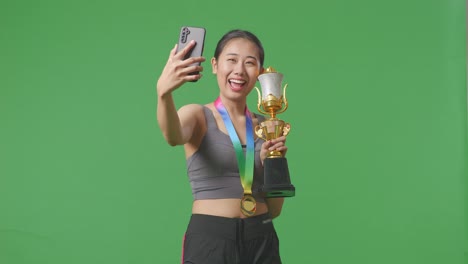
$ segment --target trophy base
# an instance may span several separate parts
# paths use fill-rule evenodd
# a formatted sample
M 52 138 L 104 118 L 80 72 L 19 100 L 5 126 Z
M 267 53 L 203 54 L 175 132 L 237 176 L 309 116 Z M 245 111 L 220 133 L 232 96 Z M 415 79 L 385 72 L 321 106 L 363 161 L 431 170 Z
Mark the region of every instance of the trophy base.
M 295 196 L 295 187 L 291 184 L 290 179 L 287 161 L 285 157 L 278 157 L 276 158 L 266 158 L 264 161 L 264 185 L 260 187 L 257 191 L 267 198 L 278 197 L 291 197 Z

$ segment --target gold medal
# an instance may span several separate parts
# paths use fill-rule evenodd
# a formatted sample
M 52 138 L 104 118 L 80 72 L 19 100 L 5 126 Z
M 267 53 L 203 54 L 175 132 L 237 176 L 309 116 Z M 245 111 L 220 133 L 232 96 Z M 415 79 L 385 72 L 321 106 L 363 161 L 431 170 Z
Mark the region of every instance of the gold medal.
M 254 215 L 256 211 L 256 202 L 253 196 L 248 194 L 245 194 L 241 200 L 241 211 L 245 216 L 249 217 Z

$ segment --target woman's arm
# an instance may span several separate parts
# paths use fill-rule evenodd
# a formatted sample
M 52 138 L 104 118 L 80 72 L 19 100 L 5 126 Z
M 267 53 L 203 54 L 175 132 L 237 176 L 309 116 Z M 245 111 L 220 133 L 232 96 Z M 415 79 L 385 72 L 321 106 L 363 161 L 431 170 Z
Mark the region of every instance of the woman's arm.
M 161 130 L 167 142 L 173 146 L 186 144 L 191 136 L 196 124 L 198 118 L 192 118 L 194 105 L 184 106 L 177 112 L 173 99 L 172 92 L 188 81 L 197 80 L 201 78 L 201 74 L 193 75 L 188 74 L 195 71 L 201 72 L 204 69 L 200 66 L 189 66 L 195 62 L 201 62 L 205 60 L 203 57 L 194 57 L 184 60 L 183 59 L 185 55 L 195 44 L 193 41 L 182 50 L 176 54 L 177 45 L 172 49 L 167 62 L 157 82 L 157 119 Z
M 193 104 L 184 106 L 178 111 L 176 109 L 172 97 L 168 99 L 160 99 L 158 95 L 157 117 L 160 128 L 166 141 L 172 146 L 183 145 L 189 141 L 194 133 L 195 128 L 196 128 L 202 114 L 201 107 Z
M 288 148 L 285 146 L 286 136 L 282 136 L 272 140 L 266 141 L 262 144 L 262 148 L 260 152 L 260 156 L 263 166 L 263 162 L 266 157 L 268 152 L 273 150 L 277 150 L 281 152 L 283 156 L 285 156 Z M 284 201 L 284 198 L 279 197 L 275 198 L 265 198 L 268 208 L 269 212 L 272 218 L 278 217 L 281 213 Z
M 279 216 L 281 213 L 284 201 L 284 198 L 280 197 L 276 198 L 265 198 L 269 213 L 273 219 Z

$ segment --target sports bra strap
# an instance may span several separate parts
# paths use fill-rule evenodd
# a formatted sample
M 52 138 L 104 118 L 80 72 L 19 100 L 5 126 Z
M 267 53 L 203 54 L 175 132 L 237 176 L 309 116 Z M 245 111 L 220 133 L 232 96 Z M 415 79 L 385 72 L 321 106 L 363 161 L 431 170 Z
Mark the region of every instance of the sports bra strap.
M 207 126 L 208 129 L 217 128 L 217 124 L 213 113 L 209 107 L 203 106 L 204 113 Z

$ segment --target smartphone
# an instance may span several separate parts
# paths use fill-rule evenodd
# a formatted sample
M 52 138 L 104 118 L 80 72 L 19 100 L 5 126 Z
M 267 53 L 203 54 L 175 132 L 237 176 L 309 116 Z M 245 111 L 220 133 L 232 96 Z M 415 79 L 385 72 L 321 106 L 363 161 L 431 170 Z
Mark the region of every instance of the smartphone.
M 197 27 L 183 26 L 180 31 L 177 49 L 177 53 L 184 48 L 191 40 L 195 40 L 196 44 L 186 55 L 183 60 L 193 57 L 197 57 L 202 56 L 203 52 L 206 32 L 206 29 L 202 27 Z M 189 74 L 192 75 L 198 74 L 198 72 L 193 72 Z M 200 62 L 190 65 L 200 65 Z

